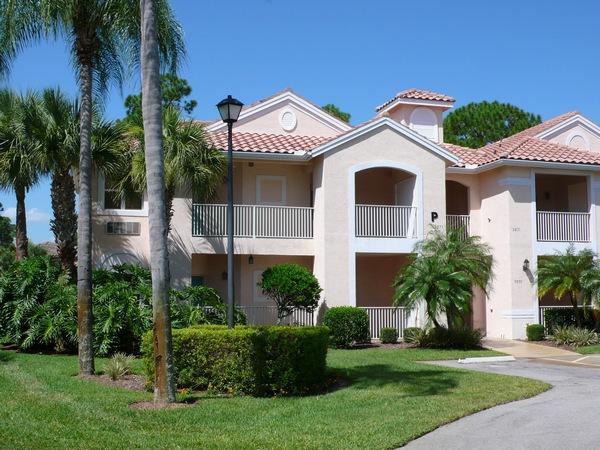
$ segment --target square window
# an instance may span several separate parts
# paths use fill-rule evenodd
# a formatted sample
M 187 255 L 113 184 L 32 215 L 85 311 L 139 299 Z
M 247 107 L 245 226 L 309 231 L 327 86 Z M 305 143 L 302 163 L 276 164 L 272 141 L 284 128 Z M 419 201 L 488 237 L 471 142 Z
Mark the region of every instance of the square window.
M 260 205 L 286 205 L 286 178 L 282 176 L 257 176 L 257 190 L 256 194 L 257 198 L 257 203 Z

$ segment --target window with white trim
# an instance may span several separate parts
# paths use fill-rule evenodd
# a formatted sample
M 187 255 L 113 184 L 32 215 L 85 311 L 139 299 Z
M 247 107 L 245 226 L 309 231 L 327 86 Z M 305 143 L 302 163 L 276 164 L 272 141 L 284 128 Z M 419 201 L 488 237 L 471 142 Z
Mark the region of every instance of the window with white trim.
M 413 110 L 410 117 L 410 125 L 413 130 L 427 138 L 433 141 L 438 141 L 438 122 L 437 117 L 434 111 L 428 108 L 422 107 L 418 107 Z
M 257 204 L 260 205 L 285 206 L 287 202 L 287 180 L 285 176 L 258 175 L 256 179 L 256 192 Z
M 140 211 L 144 208 L 143 193 L 139 192 L 129 192 L 124 195 L 120 195 L 117 186 L 117 181 L 102 177 L 99 183 L 102 206 L 106 210 L 131 210 Z

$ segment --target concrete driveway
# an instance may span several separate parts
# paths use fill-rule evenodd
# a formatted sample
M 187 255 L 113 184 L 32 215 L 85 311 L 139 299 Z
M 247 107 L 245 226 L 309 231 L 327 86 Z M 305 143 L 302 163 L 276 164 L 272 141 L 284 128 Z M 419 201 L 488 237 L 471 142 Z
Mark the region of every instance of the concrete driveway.
M 600 368 L 540 360 L 518 359 L 512 362 L 461 365 L 455 362 L 444 362 L 440 364 L 454 367 L 510 375 L 516 375 L 546 381 L 554 386 L 549 391 L 532 398 L 495 407 L 464 418 L 440 428 L 408 444 L 405 448 L 412 449 L 521 449 L 583 449 L 600 448 L 600 428 L 598 424 L 600 407 Z

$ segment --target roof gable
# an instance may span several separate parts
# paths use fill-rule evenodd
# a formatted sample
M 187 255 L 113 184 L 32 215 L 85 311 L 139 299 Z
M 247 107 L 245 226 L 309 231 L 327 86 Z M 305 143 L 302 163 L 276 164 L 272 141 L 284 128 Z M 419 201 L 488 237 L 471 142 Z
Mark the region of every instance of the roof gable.
M 295 134 L 296 123 L 294 121 L 288 129 L 281 126 L 282 116 L 288 110 L 292 112 L 293 121 L 303 119 L 303 125 L 311 129 L 310 133 L 302 131 L 298 134 L 322 136 L 332 136 L 351 130 L 352 126 L 331 115 L 313 103 L 295 93 L 291 89 L 287 89 L 243 108 L 235 127 L 244 132 L 252 132 L 264 127 L 265 124 L 257 124 L 262 120 L 270 120 L 273 128 L 269 132 L 276 134 Z M 222 131 L 226 129 L 226 124 L 219 121 L 206 126 L 208 131 Z M 252 122 L 256 122 L 256 127 L 252 126 Z
M 359 126 L 315 148 L 311 152 L 311 156 L 318 156 L 328 152 L 342 145 L 357 139 L 365 134 L 378 129 L 388 127 L 412 141 L 420 145 L 429 151 L 454 164 L 459 163 L 459 158 L 447 149 L 435 143 L 409 128 L 400 124 L 388 117 L 378 117 Z

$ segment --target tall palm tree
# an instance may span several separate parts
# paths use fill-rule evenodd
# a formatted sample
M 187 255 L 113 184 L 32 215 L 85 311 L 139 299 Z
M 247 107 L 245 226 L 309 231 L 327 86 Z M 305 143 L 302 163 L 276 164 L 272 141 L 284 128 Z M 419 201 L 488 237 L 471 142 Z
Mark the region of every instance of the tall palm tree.
M 174 106 L 165 106 L 162 115 L 165 180 L 165 195 L 168 229 L 170 229 L 173 210 L 173 200 L 176 192 L 181 191 L 201 201 L 211 198 L 224 179 L 226 166 L 226 160 L 223 154 L 214 147 L 207 136 L 202 124 L 191 119 L 184 119 L 180 109 Z M 120 189 L 124 196 L 127 191 L 143 191 L 147 185 L 144 148 L 145 139 L 144 132 L 144 124 L 133 118 L 128 125 L 127 133 L 130 138 L 127 142 L 131 143 L 129 163 L 125 173 L 121 178 Z
M 78 248 L 77 288 L 80 374 L 90 374 L 94 372 L 92 319 L 91 194 L 92 164 L 92 103 L 94 91 L 100 100 L 112 82 L 121 83 L 125 77 L 125 65 L 139 62 L 140 34 L 140 4 L 132 0 L 0 0 L 0 73 L 8 72 L 11 62 L 24 47 L 41 40 L 62 37 L 67 43 L 78 78 L 80 94 L 79 208 L 77 244 Z M 181 30 L 171 11 L 168 0 L 156 0 L 156 14 L 159 39 L 159 50 L 165 64 L 174 70 L 184 48 Z
M 162 138 L 162 104 L 160 80 L 160 60 L 158 44 L 158 32 L 156 24 L 156 7 L 155 0 L 140 0 L 141 10 L 141 64 L 142 86 L 142 108 L 144 127 L 144 142 L 149 214 L 150 259 L 152 275 L 153 321 L 155 372 L 155 391 L 154 398 L 156 403 L 169 403 L 175 401 L 173 374 L 171 326 L 169 307 L 169 266 L 167 240 L 168 231 L 165 198 L 165 178 Z
M 3 89 L 0 93 L 0 188 L 13 190 L 16 196 L 15 243 L 15 254 L 17 261 L 28 256 L 28 244 L 25 199 L 27 191 L 37 183 L 42 172 L 42 168 L 35 147 L 35 142 L 28 133 L 26 117 L 26 113 L 35 103 L 35 97 L 29 94 L 22 96 Z
M 576 251 L 572 244 L 563 252 L 558 252 L 552 257 L 540 259 L 536 276 L 538 287 L 538 294 L 540 298 L 551 292 L 556 299 L 568 298 L 573 308 L 577 326 L 581 326 L 582 322 L 581 312 L 578 306 L 578 298 L 582 297 L 585 303 L 593 290 L 597 290 L 595 281 L 597 273 L 594 261 L 595 254 L 590 250 Z
M 462 324 L 464 315 L 471 311 L 472 286 L 480 288 L 485 293 L 489 283 L 493 276 L 492 267 L 493 260 L 489 246 L 481 242 L 481 238 L 477 236 L 469 236 L 461 229 L 450 229 L 446 231 L 437 227 L 432 229 L 427 238 L 416 245 L 414 250 L 415 254 L 409 264 L 400 270 L 394 283 L 395 290 L 394 304 L 414 308 L 420 301 L 425 300 L 428 318 L 439 328 L 438 316 L 442 313 L 446 314 L 448 325 L 451 328 Z

